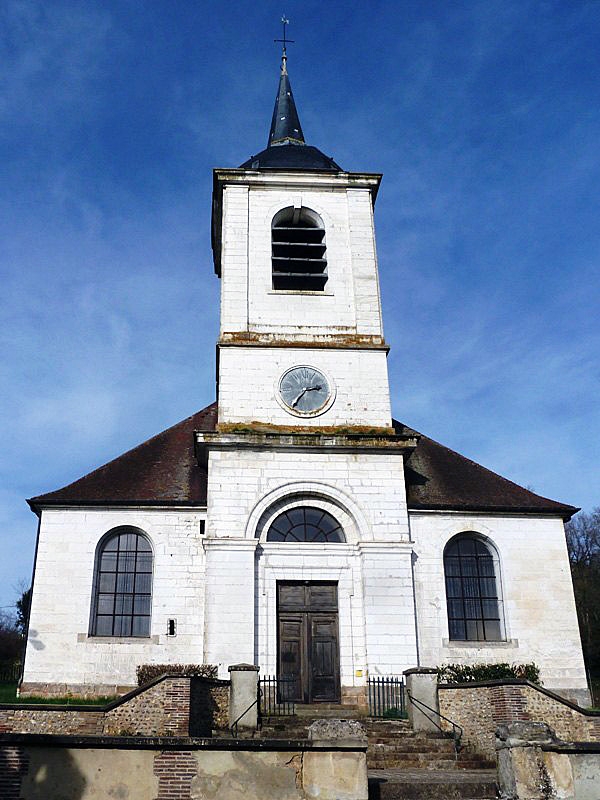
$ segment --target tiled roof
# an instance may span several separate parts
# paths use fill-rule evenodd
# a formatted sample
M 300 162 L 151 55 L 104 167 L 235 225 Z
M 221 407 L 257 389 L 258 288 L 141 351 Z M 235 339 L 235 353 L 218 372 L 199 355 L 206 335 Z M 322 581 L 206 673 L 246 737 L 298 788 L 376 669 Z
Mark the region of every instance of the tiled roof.
M 411 509 L 552 514 L 568 519 L 580 509 L 541 496 L 497 474 L 422 434 L 417 433 L 420 438 L 417 447 L 406 461 L 405 470 L 407 505 Z M 394 421 L 397 433 L 416 433 L 406 426 Z
M 52 492 L 28 500 L 33 509 L 55 505 L 114 505 L 125 504 L 182 505 L 206 505 L 207 473 L 196 461 L 194 450 L 194 430 L 215 430 L 217 418 L 216 402 L 67 486 Z M 549 514 L 568 518 L 579 509 L 540 496 L 500 476 L 423 435 L 417 434 L 420 438 L 417 447 L 407 460 L 406 469 L 407 501 L 410 509 Z M 401 423 L 393 422 L 398 433 L 417 433 Z
M 194 449 L 194 430 L 215 430 L 218 407 L 215 403 L 180 422 L 74 482 L 58 490 L 32 498 L 28 502 L 34 509 L 39 506 L 69 504 L 123 504 L 132 503 L 167 505 L 177 504 L 206 505 L 207 471 L 197 465 Z

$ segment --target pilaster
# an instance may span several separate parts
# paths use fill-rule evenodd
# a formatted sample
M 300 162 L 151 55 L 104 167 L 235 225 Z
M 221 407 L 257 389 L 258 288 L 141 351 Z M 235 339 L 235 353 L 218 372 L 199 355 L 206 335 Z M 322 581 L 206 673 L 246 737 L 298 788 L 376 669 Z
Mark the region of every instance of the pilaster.
M 417 651 L 415 625 L 412 567 L 412 542 L 360 542 L 358 548 L 362 558 L 363 588 L 368 666 L 370 674 L 400 674 L 404 669 L 417 663 Z
M 255 592 L 254 563 L 257 540 L 234 538 L 209 538 L 204 539 L 206 559 L 204 658 L 205 663 L 218 665 L 219 677 L 228 677 L 227 668 L 231 663 L 254 662 L 255 622 Z

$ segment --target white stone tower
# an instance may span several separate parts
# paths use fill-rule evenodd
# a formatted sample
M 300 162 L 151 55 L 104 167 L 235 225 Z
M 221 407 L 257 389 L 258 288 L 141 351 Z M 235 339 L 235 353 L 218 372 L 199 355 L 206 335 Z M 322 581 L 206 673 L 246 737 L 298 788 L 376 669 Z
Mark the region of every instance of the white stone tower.
M 415 445 L 414 437 L 397 435 L 392 425 L 372 211 L 382 175 L 346 172 L 303 138 L 283 55 L 280 81 L 267 148 L 237 168 L 214 171 L 213 246 L 216 273 L 221 277 L 221 322 L 218 346 L 218 431 L 197 433 L 198 456 L 208 464 L 208 511 L 206 537 L 205 661 L 225 667 L 234 659 L 258 663 L 265 672 L 299 673 L 296 696 L 307 701 L 360 695 L 368 668 L 391 674 L 416 663 L 415 619 L 403 458 Z M 332 518 L 342 527 L 338 540 L 328 540 L 322 532 L 312 540 L 287 538 L 273 530 L 272 523 L 289 512 Z

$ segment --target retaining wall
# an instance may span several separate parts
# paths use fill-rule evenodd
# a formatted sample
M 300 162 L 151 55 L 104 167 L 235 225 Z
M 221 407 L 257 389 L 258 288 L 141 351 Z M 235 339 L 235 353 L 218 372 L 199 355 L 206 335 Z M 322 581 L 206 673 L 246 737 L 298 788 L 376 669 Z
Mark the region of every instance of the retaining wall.
M 197 677 L 163 676 L 145 686 L 135 690 L 103 707 L 8 704 L 0 705 L 0 733 L 27 733 L 69 735 L 153 736 L 210 736 L 214 729 L 226 729 L 228 724 L 229 682 Z
M 215 739 L 211 740 L 61 737 L 3 734 L 0 738 L 0 796 L 5 800 L 102 800 L 110 796 L 132 800 L 274 800 L 368 800 L 366 744 L 329 742 Z
M 586 710 L 552 692 L 529 682 L 516 680 L 481 682 L 457 685 L 443 684 L 439 685 L 439 696 L 440 712 L 463 728 L 463 743 L 468 746 L 490 757 L 495 758 L 495 731 L 498 726 L 530 721 L 546 723 L 554 730 L 558 738 L 565 741 L 592 742 L 600 741 L 600 713 Z

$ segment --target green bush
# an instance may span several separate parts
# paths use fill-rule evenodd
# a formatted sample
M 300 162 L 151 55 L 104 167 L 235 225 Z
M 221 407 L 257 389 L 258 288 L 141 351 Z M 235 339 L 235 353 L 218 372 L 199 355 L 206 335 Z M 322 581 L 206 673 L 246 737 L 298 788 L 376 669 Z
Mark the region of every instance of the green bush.
M 144 685 L 164 674 L 188 676 L 196 676 L 208 678 L 217 678 L 218 666 L 205 664 L 200 665 L 190 664 L 143 664 L 136 667 L 136 674 L 138 686 Z
M 493 663 L 491 664 L 476 664 L 472 665 L 452 664 L 443 665 L 437 668 L 440 681 L 450 683 L 459 683 L 478 682 L 494 680 L 516 679 L 525 680 L 541 685 L 539 667 L 534 663 L 521 664 Z

